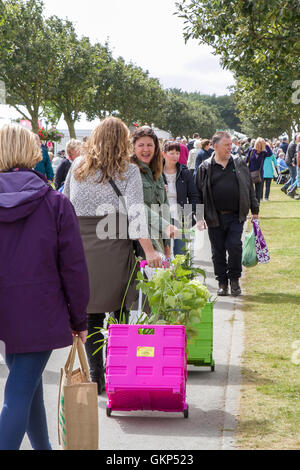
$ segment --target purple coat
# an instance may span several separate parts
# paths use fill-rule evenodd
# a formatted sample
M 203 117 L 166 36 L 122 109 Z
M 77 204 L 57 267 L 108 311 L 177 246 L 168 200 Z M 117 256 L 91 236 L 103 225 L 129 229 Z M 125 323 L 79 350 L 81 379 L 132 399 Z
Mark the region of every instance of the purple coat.
M 0 340 L 4 342 L 7 353 L 28 353 L 46 351 L 67 347 L 72 344 L 72 331 L 83 331 L 87 329 L 87 318 L 86 311 L 89 300 L 89 284 L 87 267 L 77 219 L 73 206 L 67 198 L 50 187 L 39 173 L 29 170 L 20 170 L 0 174 L 0 260 Z

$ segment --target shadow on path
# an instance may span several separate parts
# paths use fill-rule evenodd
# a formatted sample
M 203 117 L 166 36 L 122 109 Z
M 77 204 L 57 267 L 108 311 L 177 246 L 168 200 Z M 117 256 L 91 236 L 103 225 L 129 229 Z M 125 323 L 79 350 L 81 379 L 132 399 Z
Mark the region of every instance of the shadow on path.
M 224 387 L 228 384 L 240 386 L 240 381 L 239 374 L 244 375 L 243 383 L 254 383 L 258 385 L 266 385 L 274 383 L 272 380 L 266 378 L 255 371 L 244 367 L 231 366 L 231 373 L 229 378 L 228 375 L 228 365 L 220 364 L 216 364 L 215 372 L 199 367 L 199 368 L 189 366 L 188 375 L 188 386 L 194 386 L 196 385 Z
M 257 295 L 245 295 L 244 298 L 245 302 L 249 302 L 269 304 L 287 304 L 289 303 L 296 304 L 300 305 L 300 294 L 285 294 L 280 292 L 278 293 L 264 293 Z
M 220 437 L 224 424 L 225 418 L 233 420 L 233 416 L 221 410 L 215 409 L 205 411 L 193 405 L 189 405 L 189 419 L 184 419 L 182 413 L 167 413 L 143 411 L 125 413 L 113 410 L 112 415 L 109 419 L 113 419 L 117 421 L 123 432 L 130 435 L 156 436 L 169 437 L 178 437 L 179 431 L 181 436 L 195 436 L 212 437 L 216 438 Z M 106 406 L 106 402 L 102 401 L 98 404 L 101 409 L 105 410 Z M 172 426 L 170 426 L 170 420 L 172 420 Z

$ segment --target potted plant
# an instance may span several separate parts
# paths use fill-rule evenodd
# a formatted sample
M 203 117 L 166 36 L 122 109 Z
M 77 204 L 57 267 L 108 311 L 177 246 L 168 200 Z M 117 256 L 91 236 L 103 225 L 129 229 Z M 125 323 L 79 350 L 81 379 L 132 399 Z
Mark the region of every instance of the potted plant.
M 49 139 L 49 135 L 47 130 L 43 127 L 39 129 L 38 134 L 40 138 L 41 141 L 47 141 L 52 139 Z
M 60 142 L 64 136 L 64 134 L 60 132 L 54 127 L 52 127 L 48 132 L 49 140 L 53 142 Z
M 189 255 L 178 255 L 167 269 L 157 270 L 151 280 L 145 279 L 142 273 L 138 273 L 138 277 L 139 283 L 137 288 L 141 290 L 147 299 L 151 310 L 150 316 L 141 319 L 140 322 L 145 322 L 149 325 L 180 325 L 185 326 L 188 340 L 197 336 L 197 329 L 194 327 L 201 322 L 201 315 L 203 309 L 210 299 L 210 294 L 206 286 L 196 277 L 201 274 L 205 277 L 205 271 L 193 267 Z

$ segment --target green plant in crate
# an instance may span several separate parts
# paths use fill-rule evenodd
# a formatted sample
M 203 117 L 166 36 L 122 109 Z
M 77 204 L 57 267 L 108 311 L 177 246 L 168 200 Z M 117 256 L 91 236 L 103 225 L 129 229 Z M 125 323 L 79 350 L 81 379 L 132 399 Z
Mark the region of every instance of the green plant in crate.
M 175 258 L 169 269 L 157 270 L 151 280 L 146 280 L 140 272 L 138 276 L 139 283 L 137 288 L 142 290 L 146 297 L 151 308 L 151 315 L 145 320 L 148 325 L 182 325 L 186 327 L 187 338 L 190 339 L 197 336 L 197 330 L 194 325 L 201 323 L 201 313 L 210 298 L 209 292 L 205 285 L 199 280 L 194 278 L 200 273 L 205 277 L 204 271 L 194 268 L 186 255 L 180 255 Z
M 137 276 L 138 284 L 136 289 L 141 289 L 145 296 L 145 304 L 147 299 L 152 311 L 150 317 L 142 312 L 137 322 L 140 325 L 182 325 L 186 327 L 187 337 L 189 339 L 196 338 L 198 333 L 195 326 L 201 322 L 201 312 L 210 299 L 210 295 L 205 285 L 196 279 L 201 274 L 205 283 L 206 275 L 204 270 L 193 266 L 193 260 L 188 249 L 185 255 L 177 255 L 171 265 L 168 269 L 158 269 L 151 280 L 146 280 L 140 271 Z M 107 328 L 101 327 L 95 328 L 95 332 L 88 336 L 90 338 L 99 335 L 99 333 L 105 334 L 105 338 L 95 341 L 94 345 L 100 345 L 94 354 L 98 353 L 107 343 L 109 326 L 118 324 L 126 323 L 125 316 L 121 314 L 120 322 L 110 316 L 107 321 Z M 123 311 L 124 301 L 136 267 L 135 265 L 130 278 L 124 297 L 121 311 Z M 142 334 L 150 334 L 150 330 L 145 329 Z M 142 260 L 137 259 L 137 262 Z

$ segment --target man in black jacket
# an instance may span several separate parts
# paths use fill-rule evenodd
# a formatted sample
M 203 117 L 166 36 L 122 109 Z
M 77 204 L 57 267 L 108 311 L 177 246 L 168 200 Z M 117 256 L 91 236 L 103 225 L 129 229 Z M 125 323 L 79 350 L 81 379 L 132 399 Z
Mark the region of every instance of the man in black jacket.
M 230 135 L 225 132 L 217 132 L 212 141 L 216 154 L 201 164 L 196 174 L 196 185 L 199 192 L 200 201 L 204 206 L 204 216 L 206 224 L 199 222 L 197 227 L 203 229 L 207 225 L 212 248 L 213 261 L 216 278 L 219 283 L 218 295 L 223 296 L 228 295 L 228 280 L 230 280 L 232 296 L 237 296 L 241 294 L 239 282 L 242 272 L 242 237 L 244 224 L 251 209 L 253 219 L 258 219 L 259 205 L 256 198 L 249 170 L 242 157 L 235 157 L 231 156 L 232 143 Z

